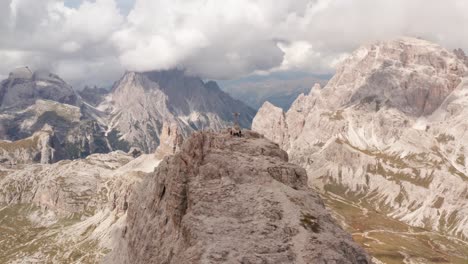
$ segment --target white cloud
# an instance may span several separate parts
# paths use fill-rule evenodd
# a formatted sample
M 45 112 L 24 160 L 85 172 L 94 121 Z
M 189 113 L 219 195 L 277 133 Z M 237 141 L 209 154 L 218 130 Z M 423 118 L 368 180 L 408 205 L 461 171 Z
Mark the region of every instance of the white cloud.
M 76 83 L 86 78 L 88 82 L 106 82 L 112 78 L 117 79 L 123 69 L 142 71 L 184 66 L 188 71 L 206 78 L 230 78 L 255 72 L 293 71 L 307 71 L 317 73 L 331 73 L 335 65 L 362 43 L 404 35 L 422 37 L 439 43 L 450 49 L 458 47 L 468 48 L 468 35 L 462 31 L 468 27 L 468 2 L 464 0 L 391 0 L 289 0 L 282 1 L 260 0 L 135 0 L 135 4 L 128 14 L 119 10 L 123 3 L 129 8 L 133 0 L 117 0 L 74 1 L 74 7 L 65 6 L 64 0 L 2 0 L 0 4 L 0 53 L 0 74 L 6 75 L 10 69 L 26 63 L 33 68 L 47 68 L 66 75 L 66 79 Z
M 89 69 L 85 74 L 83 70 L 83 63 L 91 66 L 96 65 L 96 61 L 112 61 L 113 65 L 102 65 L 114 69 L 114 78 L 118 78 L 118 74 L 122 71 L 120 64 L 116 59 L 116 51 L 109 38 L 121 25 L 124 19 L 113 0 L 84 1 L 78 8 L 70 8 L 64 5 L 63 1 L 57 0 L 11 0 L 2 2 L 0 8 L 7 8 L 0 11 L 0 16 L 4 18 L 0 27 L 0 56 L 3 62 L 0 66 L 0 73 L 5 74 L 15 67 L 27 65 L 34 69 L 44 68 L 58 73 L 66 71 L 60 67 L 67 65 L 67 73 L 72 69 L 76 69 L 76 74 L 68 74 L 67 81 L 76 82 L 85 79 L 90 82 L 102 83 L 104 79 L 97 75 L 95 79 L 89 77 L 89 73 L 102 71 L 102 68 Z M 120 70 L 116 71 L 115 62 Z
M 278 43 L 278 47 L 284 52 L 284 55 L 282 63 L 279 68 L 281 70 L 296 70 L 311 67 L 313 68 L 315 66 L 310 64 L 316 62 L 320 58 L 321 54 L 314 51 L 312 46 L 309 42 L 305 41 L 296 41 L 288 44 L 284 43 Z
M 167 68 L 177 66 L 186 67 L 192 72 L 208 77 L 227 77 L 240 74 L 245 74 L 257 69 L 268 69 L 281 63 L 282 53 L 276 46 L 271 29 L 278 19 L 286 14 L 290 4 L 279 3 L 277 8 L 269 1 L 226 0 L 222 1 L 216 0 L 197 1 L 165 0 L 156 1 L 146 0 L 137 0 L 135 7 L 130 13 L 124 27 L 114 35 L 114 40 L 120 51 L 120 58 L 123 65 L 128 68 L 139 70 L 149 70 L 157 68 Z

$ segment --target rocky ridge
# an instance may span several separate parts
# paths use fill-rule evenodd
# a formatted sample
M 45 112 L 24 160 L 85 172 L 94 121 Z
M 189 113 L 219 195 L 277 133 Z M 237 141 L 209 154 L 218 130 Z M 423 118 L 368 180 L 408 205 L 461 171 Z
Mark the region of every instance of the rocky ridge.
M 297 166 L 287 163 L 287 154 L 276 145 L 255 133 L 246 131 L 245 138 L 232 137 L 228 134 L 219 134 L 207 132 L 195 132 L 184 144 L 180 152 L 163 160 L 152 175 L 144 180 L 130 201 L 127 216 L 127 223 L 118 246 L 106 260 L 110 263 L 303 263 L 325 263 L 332 261 L 339 263 L 370 263 L 367 255 L 352 241 L 351 237 L 336 225 L 326 210 L 319 196 L 306 186 L 306 171 Z
M 465 130 L 468 126 L 465 117 L 468 104 L 467 94 L 468 88 L 466 76 L 468 71 L 460 56 L 446 50 L 435 44 L 419 39 L 402 38 L 392 41 L 375 43 L 361 47 L 339 66 L 336 74 L 323 89 L 316 87 L 309 94 L 299 96 L 287 113 L 270 104 L 264 104 L 253 121 L 253 129 L 280 144 L 289 154 L 292 162 L 305 167 L 309 176 L 309 185 L 319 188 L 331 197 L 337 197 L 363 208 L 364 212 L 374 210 L 410 225 L 436 231 L 463 239 L 468 238 L 468 209 L 467 205 L 468 173 L 465 157 L 468 149 Z

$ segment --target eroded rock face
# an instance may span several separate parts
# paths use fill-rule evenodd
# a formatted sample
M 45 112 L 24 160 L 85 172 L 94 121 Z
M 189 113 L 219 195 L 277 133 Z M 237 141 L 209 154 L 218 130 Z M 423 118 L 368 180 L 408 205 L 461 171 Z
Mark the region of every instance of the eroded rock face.
M 361 47 L 339 66 L 335 75 L 326 86 L 322 93 L 328 108 L 336 110 L 344 106 L 359 103 L 363 101 L 376 101 L 380 106 L 387 105 L 413 116 L 427 116 L 436 110 L 442 102 L 460 83 L 467 70 L 463 62 L 458 59 L 456 55 L 433 43 L 424 40 L 409 38 L 400 38 L 393 41 L 381 42 Z
M 260 109 L 253 121 L 252 130 L 257 131 L 264 131 L 266 137 L 282 146 L 287 144 L 287 133 L 284 132 L 287 131 L 287 126 L 286 119 L 284 111 L 280 108 L 275 106 L 269 102 L 265 102 Z
M 462 61 L 463 61 L 466 66 L 468 67 L 468 57 L 465 53 L 463 49 L 459 48 L 453 51 L 456 56 Z
M 183 142 L 183 135 L 179 132 L 180 128 L 176 124 L 172 124 L 164 123 L 163 126 L 160 137 L 160 143 L 157 149 L 155 154 L 157 159 L 162 159 L 166 156 L 172 155 L 179 151 L 181 146 Z
M 119 245 L 108 257 L 108 263 L 331 263 L 370 263 L 366 253 L 353 242 L 350 236 L 336 225 L 326 210 L 319 196 L 306 185 L 307 177 L 306 172 L 300 167 L 287 163 L 287 154 L 270 141 L 263 138 L 255 133 L 247 131 L 244 138 L 232 137 L 227 134 L 217 134 L 206 132 L 195 132 L 183 146 L 180 152 L 173 156 L 164 159 L 152 176 L 145 179 L 129 203 L 126 228 L 122 234 Z
M 52 163 L 60 159 L 64 154 L 59 152 L 61 151 L 56 149 L 56 145 L 58 145 L 58 141 L 54 134 L 54 132 L 50 126 L 45 126 L 44 128 L 34 134 L 30 137 L 21 140 L 10 142 L 12 141 L 0 141 L 0 164 L 11 165 L 33 163 L 41 163 L 43 164 Z
M 468 108 L 468 87 L 466 77 L 467 69 L 460 57 L 435 44 L 420 39 L 402 38 L 394 41 L 377 43 L 360 48 L 344 61 L 331 81 L 322 89 L 312 89 L 311 94 L 299 96 L 286 115 L 286 130 L 277 132 L 277 114 L 269 115 L 271 106 L 267 106 L 265 110 L 260 109 L 253 126 L 257 131 L 274 140 L 288 151 L 291 161 L 306 168 L 309 176 L 309 184 L 328 192 L 378 211 L 412 225 L 438 231 L 462 238 L 468 238 L 467 200 L 468 174 L 466 158 L 468 147 L 465 132 L 468 125 L 465 116 Z M 283 133 L 287 141 L 278 139 L 276 135 Z

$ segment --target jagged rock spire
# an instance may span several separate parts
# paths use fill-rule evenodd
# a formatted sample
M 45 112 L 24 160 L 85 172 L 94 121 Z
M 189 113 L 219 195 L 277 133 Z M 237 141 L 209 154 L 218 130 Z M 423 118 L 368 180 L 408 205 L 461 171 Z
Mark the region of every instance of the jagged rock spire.
M 181 146 L 183 142 L 183 135 L 179 132 L 179 128 L 176 124 L 168 122 L 164 122 L 160 135 L 160 143 L 155 153 L 156 156 L 159 160 L 166 156 L 175 154 L 179 151 Z

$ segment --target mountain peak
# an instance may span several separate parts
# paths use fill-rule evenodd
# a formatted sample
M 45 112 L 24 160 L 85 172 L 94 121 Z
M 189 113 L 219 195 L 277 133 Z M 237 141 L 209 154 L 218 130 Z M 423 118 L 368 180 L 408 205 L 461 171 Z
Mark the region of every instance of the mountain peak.
M 369 257 L 335 222 L 325 208 L 318 194 L 307 186 L 307 176 L 304 169 L 288 163 L 287 153 L 272 142 L 251 131 L 245 131 L 243 138 L 231 137 L 228 133 L 196 132 L 183 145 L 180 152 L 163 160 L 150 177 L 146 177 L 137 192 L 131 196 L 127 214 L 127 226 L 119 237 L 119 246 L 111 252 L 107 259 L 107 263 L 324 263 L 332 259 L 339 263 L 370 263 Z
M 390 41 L 378 42 L 360 47 L 349 57 L 340 64 L 335 75 L 323 90 L 322 96 L 325 96 L 330 107 L 337 109 L 347 105 L 358 104 L 364 99 L 373 97 L 380 102 L 385 102 L 391 107 L 397 108 L 401 111 L 414 116 L 429 115 L 441 104 L 448 94 L 454 90 L 468 70 L 464 63 L 453 53 L 429 41 L 414 38 L 403 37 Z
M 226 93 L 220 90 L 215 82 L 204 83 L 201 78 L 188 75 L 184 70 L 173 69 L 169 70 L 146 72 L 127 72 L 114 86 L 108 100 L 102 104 L 102 109 L 108 107 L 110 112 L 119 118 L 111 119 L 116 122 L 110 125 L 125 134 L 122 136 L 130 141 L 137 141 L 140 148 L 148 152 L 153 152 L 157 146 L 160 138 L 163 122 L 169 122 L 175 124 L 180 128 L 180 134 L 187 135 L 194 130 L 209 129 L 219 130 L 233 121 L 233 112 L 240 112 L 239 124 L 244 127 L 250 127 L 255 111 L 241 102 L 232 98 Z
M 0 108 L 10 108 L 12 107 L 23 108 L 34 104 L 37 99 L 41 99 L 50 100 L 62 103 L 76 105 L 78 98 L 73 89 L 73 88 L 64 81 L 57 75 L 44 70 L 32 71 L 27 66 L 25 67 L 17 68 L 10 73 L 9 78 L 0 83 Z

